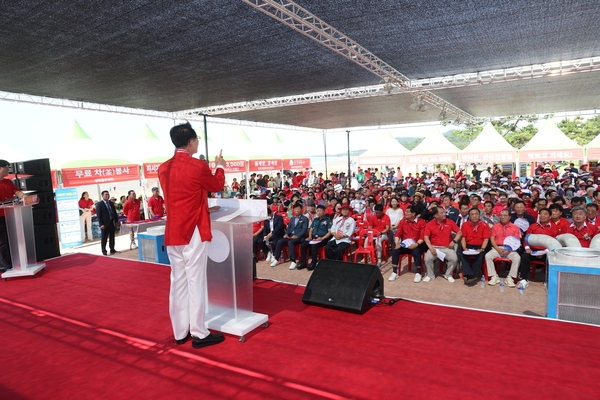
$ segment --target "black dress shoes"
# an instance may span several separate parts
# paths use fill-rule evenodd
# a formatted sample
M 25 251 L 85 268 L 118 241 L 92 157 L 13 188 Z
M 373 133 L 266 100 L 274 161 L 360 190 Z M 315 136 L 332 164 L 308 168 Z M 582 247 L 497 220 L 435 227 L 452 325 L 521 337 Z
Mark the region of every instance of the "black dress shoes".
M 313 271 L 315 269 L 316 265 L 312 264 L 311 265 L 307 267 L 308 272 L 309 271 Z
M 224 335 L 220 333 L 210 333 L 206 338 L 200 339 L 196 337 L 192 337 L 192 348 L 201 348 L 206 347 L 212 345 L 218 344 L 224 341 L 225 339 Z
M 106 256 L 109 254 L 106 252 L 102 252 L 103 255 Z
M 299 270 L 305 269 L 307 268 L 306 264 L 302 263 L 301 263 L 297 265 L 296 269 Z
M 110 253 L 112 255 L 120 253 L 120 252 L 115 250 L 111 250 Z
M 182 345 L 186 343 L 191 337 L 191 335 L 189 331 L 185 337 L 181 339 L 177 339 L 175 340 L 177 345 Z

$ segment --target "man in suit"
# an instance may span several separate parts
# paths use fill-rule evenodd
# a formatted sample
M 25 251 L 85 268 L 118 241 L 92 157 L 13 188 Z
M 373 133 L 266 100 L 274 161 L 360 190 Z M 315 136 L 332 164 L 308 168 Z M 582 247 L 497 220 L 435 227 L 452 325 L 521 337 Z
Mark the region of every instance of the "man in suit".
M 208 192 L 222 192 L 225 181 L 224 165 L 225 161 L 220 153 L 215 159 L 216 170 L 213 176 L 208 163 L 191 156 L 198 152 L 199 138 L 190 123 L 173 126 L 170 132 L 171 140 L 176 149 L 173 157 L 160 165 L 158 173 L 169 215 L 166 222 L 165 235 L 165 243 L 171 266 L 170 282 L 169 311 L 176 344 L 182 345 L 192 338 L 192 347 L 197 348 L 213 345 L 223 342 L 226 338 L 220 333 L 212 333 L 205 327 L 205 321 L 207 290 L 207 271 L 208 243 L 212 238 L 208 202 Z
M 108 238 L 110 253 L 111 255 L 118 253 L 115 249 L 115 225 L 118 224 L 118 218 L 114 204 L 109 200 L 111 195 L 106 190 L 101 193 L 103 199 L 96 204 L 96 212 L 101 231 L 101 247 L 103 255 L 107 255 L 106 245 Z
M 262 234 L 262 240 L 259 240 L 257 244 L 267 256 L 266 261 L 271 263 L 274 259 L 273 254 L 271 250 L 269 250 L 268 243 L 272 243 L 271 249 L 275 248 L 278 240 L 282 238 L 285 230 L 283 218 L 279 215 L 272 212 L 271 208 L 267 208 L 268 218 L 264 222 Z
M 273 245 L 273 260 L 270 267 L 274 267 L 279 264 L 279 260 L 283 246 L 288 246 L 288 252 L 291 262 L 289 269 L 295 269 L 297 265 L 296 262 L 296 255 L 295 246 L 300 245 L 304 240 L 308 231 L 308 218 L 302 214 L 302 203 L 298 200 L 293 206 L 293 216 L 290 220 L 283 238 L 279 239 L 276 244 Z

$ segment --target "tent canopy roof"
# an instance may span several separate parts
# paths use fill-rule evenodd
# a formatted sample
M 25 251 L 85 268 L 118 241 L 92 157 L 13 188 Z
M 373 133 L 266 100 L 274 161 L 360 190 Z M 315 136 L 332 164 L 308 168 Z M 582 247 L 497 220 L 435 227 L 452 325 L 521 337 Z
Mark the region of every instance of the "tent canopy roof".
M 498 132 L 490 122 L 487 122 L 478 136 L 466 147 L 462 151 L 462 153 L 494 152 L 505 151 L 516 151 Z
M 525 146 L 520 149 L 521 151 L 542 150 L 557 150 L 580 149 L 583 148 L 565 135 L 556 125 L 552 120 L 547 119 L 542 127 Z
M 422 142 L 413 149 L 410 153 L 410 155 L 419 155 L 442 154 L 456 154 L 461 151 L 449 141 L 442 133 L 438 127 L 433 127 Z

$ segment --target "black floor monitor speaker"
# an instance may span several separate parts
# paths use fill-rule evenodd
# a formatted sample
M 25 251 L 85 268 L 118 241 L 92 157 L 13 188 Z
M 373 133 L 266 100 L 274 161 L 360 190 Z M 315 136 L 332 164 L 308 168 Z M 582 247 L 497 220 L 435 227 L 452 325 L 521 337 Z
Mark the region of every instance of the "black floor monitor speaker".
M 302 301 L 307 304 L 315 305 L 362 314 L 373 306 L 372 298 L 383 298 L 383 278 L 379 269 L 375 265 L 354 263 L 323 259 L 317 265 L 308 283 L 303 296 Z

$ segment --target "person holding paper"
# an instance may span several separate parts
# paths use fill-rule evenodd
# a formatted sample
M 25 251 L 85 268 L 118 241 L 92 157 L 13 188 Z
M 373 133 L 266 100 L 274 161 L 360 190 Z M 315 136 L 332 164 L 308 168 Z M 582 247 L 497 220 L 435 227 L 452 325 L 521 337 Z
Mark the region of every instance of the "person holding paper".
M 468 213 L 469 217 L 468 221 L 464 222 L 461 227 L 462 236 L 461 243 L 462 252 L 460 252 L 460 257 L 464 275 L 464 281 L 465 285 L 472 286 L 476 285 L 481 274 L 481 269 L 485 252 L 490 236 L 490 231 L 489 226 L 485 222 L 481 220 L 479 208 L 471 208 Z
M 547 208 L 541 208 L 538 212 L 539 221 L 529 227 L 525 235 L 534 234 L 546 235 L 555 238 L 559 233 L 557 226 L 550 221 L 551 215 L 551 211 Z M 543 248 L 535 248 L 532 250 L 529 246 L 525 246 L 525 250 L 521 255 L 519 274 L 521 278 L 517 286 L 526 289 L 529 285 L 528 278 L 530 271 L 530 266 L 531 258 L 534 257 L 546 261 L 546 255 L 544 254 L 538 256 L 534 255 L 536 250 L 545 249 Z
M 485 256 L 487 271 L 490 278 L 488 284 L 493 286 L 501 282 L 496 271 L 494 263 L 494 259 L 500 257 L 511 259 L 511 267 L 508 275 L 506 279 L 506 284 L 510 287 L 515 287 L 514 279 L 517 275 L 520 262 L 520 256 L 516 249 L 506 248 L 503 243 L 507 237 L 521 238 L 521 232 L 520 228 L 510 222 L 511 217 L 508 208 L 499 212 L 500 222 L 494 225 L 491 232 L 490 240 L 492 248 Z
M 398 267 L 401 254 L 411 254 L 413 258 L 416 269 L 414 280 L 415 284 L 421 282 L 422 277 L 421 272 L 421 254 L 427 250 L 424 240 L 423 234 L 426 222 L 417 216 L 418 208 L 414 206 L 409 206 L 405 211 L 405 218 L 401 220 L 394 236 L 395 247 L 392 253 L 392 273 L 388 279 L 390 281 L 398 280 Z
M 326 245 L 331 235 L 332 220 L 325 216 L 325 206 L 319 205 L 316 210 L 317 215 L 312 222 L 309 231 L 308 238 L 301 244 L 300 262 L 296 269 L 300 270 L 306 268 L 311 272 L 316 266 L 318 258 L 318 253 L 320 248 Z M 311 265 L 307 267 L 307 259 L 306 254 L 309 247 L 311 252 Z
M 422 282 L 428 282 L 435 279 L 434 266 L 434 262 L 436 258 L 443 259 L 447 262 L 447 268 L 444 277 L 448 282 L 453 283 L 454 279 L 452 275 L 457 264 L 458 258 L 455 249 L 455 245 L 460 241 L 462 234 L 459 228 L 453 221 L 446 217 L 446 211 L 441 207 L 435 207 L 431 210 L 435 218 L 427 223 L 424 230 L 424 240 L 429 250 L 425 255 L 425 264 L 427 271 L 427 275 Z M 452 238 L 452 233 L 456 233 L 455 238 Z M 443 256 L 438 254 L 443 252 Z

